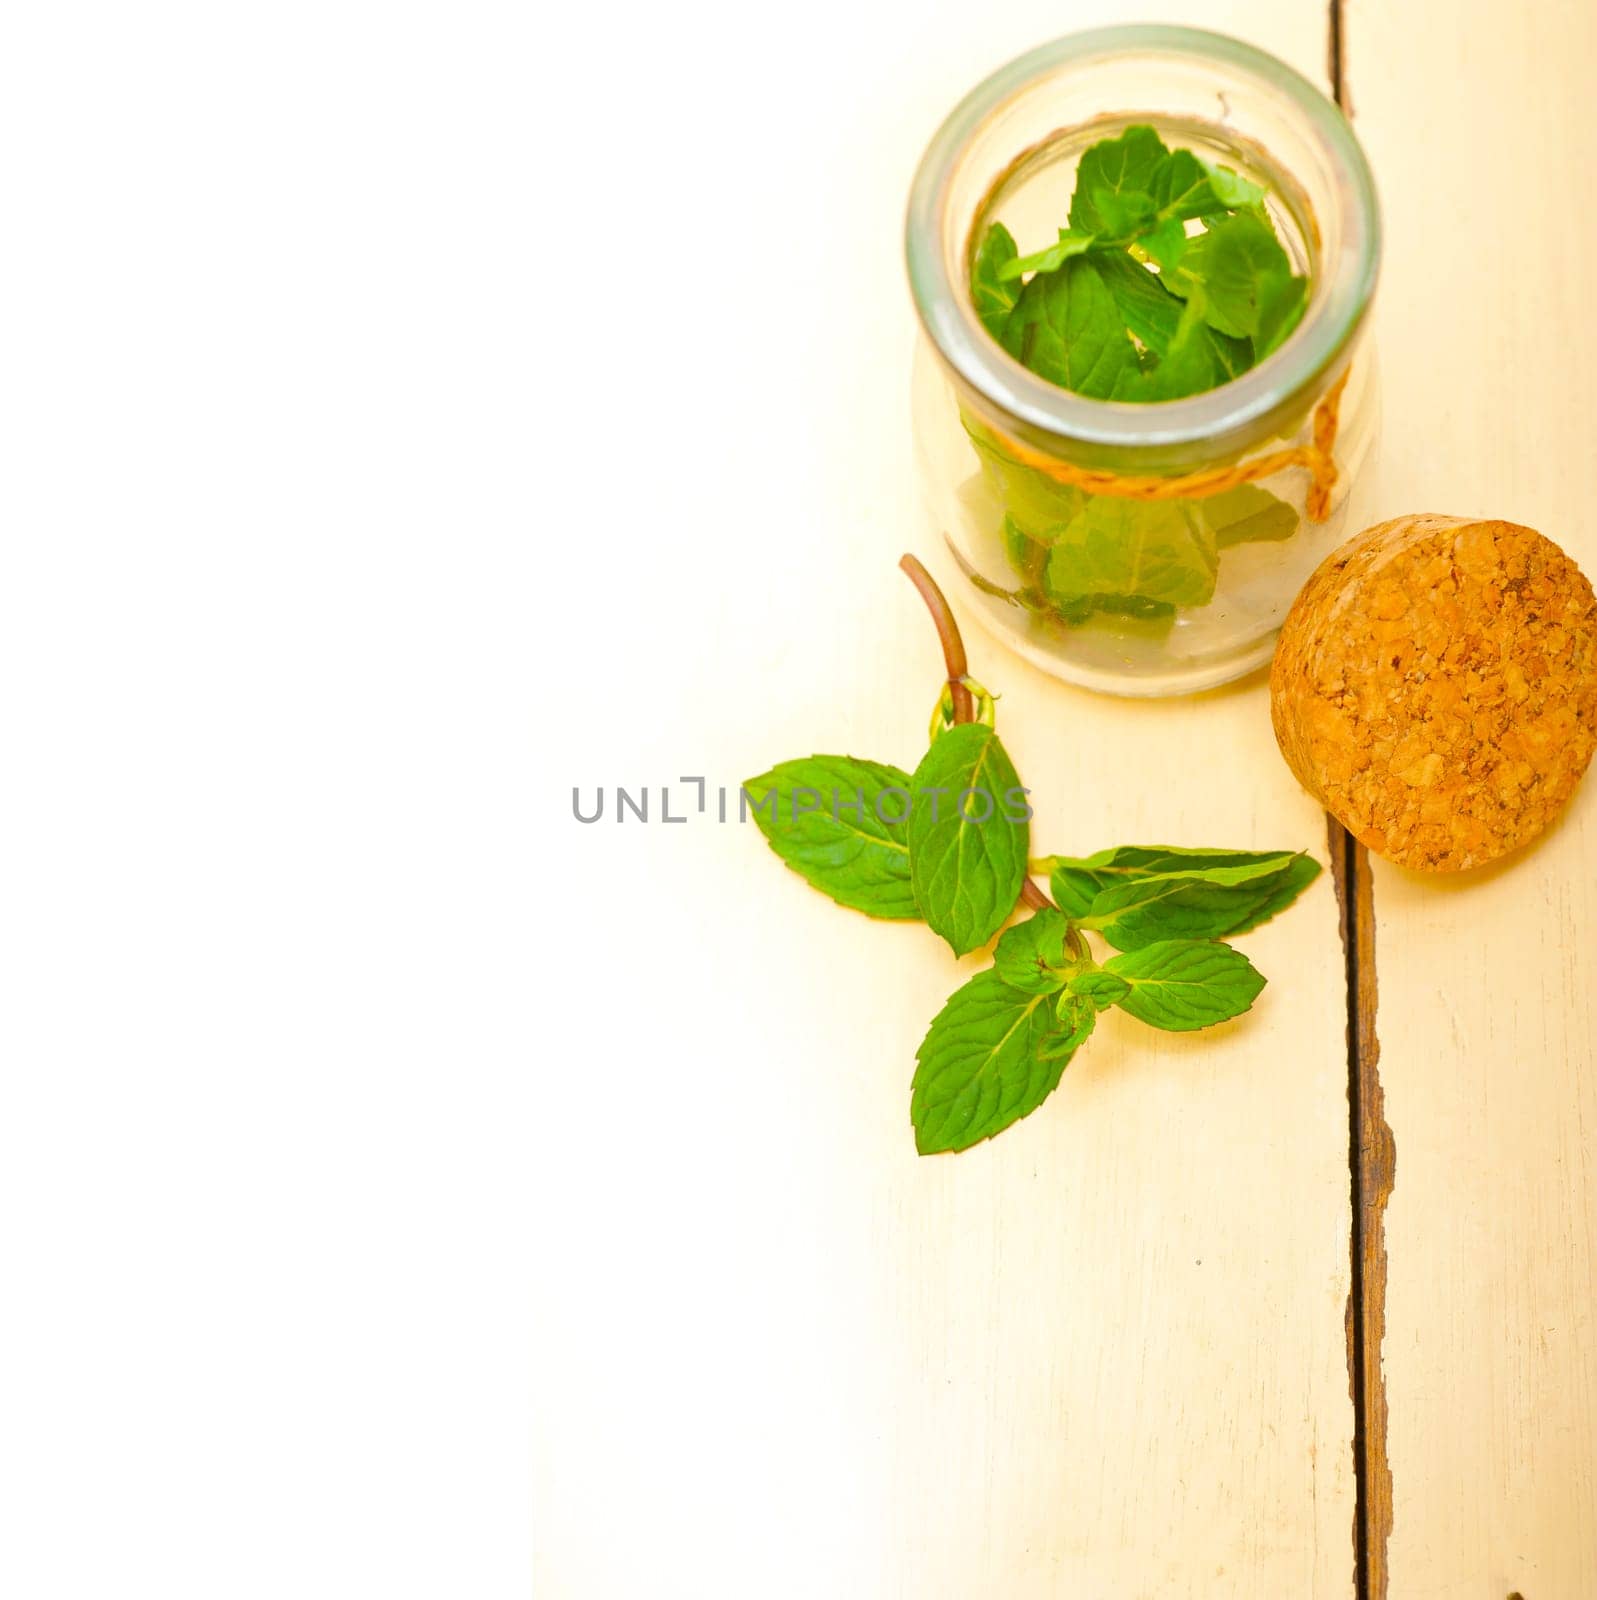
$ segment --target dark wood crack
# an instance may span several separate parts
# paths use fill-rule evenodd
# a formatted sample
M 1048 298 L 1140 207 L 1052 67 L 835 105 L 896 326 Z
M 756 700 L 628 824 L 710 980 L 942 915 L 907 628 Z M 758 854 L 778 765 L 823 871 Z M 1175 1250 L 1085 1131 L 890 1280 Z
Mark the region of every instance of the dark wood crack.
M 1345 1314 L 1350 1391 L 1353 1403 L 1356 1499 L 1354 1523 L 1355 1581 L 1358 1600 L 1386 1600 L 1388 1589 L 1387 1551 L 1393 1516 L 1392 1481 L 1387 1455 L 1387 1404 L 1383 1366 L 1387 1279 L 1384 1213 L 1396 1178 L 1395 1142 L 1385 1116 L 1376 1027 L 1377 995 L 1372 883 L 1367 853 L 1337 822 L 1328 819 L 1328 835 L 1341 917 L 1348 1002 L 1349 1156 L 1352 1205 L 1350 1290 Z
M 1334 820 L 1328 817 L 1329 841 L 1342 924 L 1346 990 L 1351 1214 L 1351 1281 L 1346 1313 L 1347 1356 L 1354 1415 L 1355 1506 L 1354 1523 L 1355 1591 L 1358 1600 L 1388 1600 L 1388 1550 L 1393 1521 L 1393 1485 L 1387 1451 L 1388 1409 L 1383 1363 L 1388 1269 L 1384 1217 L 1396 1176 L 1395 1140 L 1385 1115 L 1376 1026 L 1377 994 L 1373 886 L 1367 850 Z M 1328 0 L 1328 75 L 1336 102 L 1351 119 L 1353 112 L 1348 59 L 1347 0 Z

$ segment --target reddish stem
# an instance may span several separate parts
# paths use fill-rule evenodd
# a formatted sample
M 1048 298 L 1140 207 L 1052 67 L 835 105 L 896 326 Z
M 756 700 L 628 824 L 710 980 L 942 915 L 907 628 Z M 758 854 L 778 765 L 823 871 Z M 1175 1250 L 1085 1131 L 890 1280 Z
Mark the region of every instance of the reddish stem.
M 946 673 L 952 699 L 955 724 L 964 724 L 974 719 L 974 701 L 963 681 L 967 671 L 967 660 L 960 631 L 946 600 L 935 580 L 915 556 L 905 553 L 899 564 L 919 592 L 933 619 L 944 654 Z
M 1053 908 L 1053 903 L 1049 897 L 1035 882 L 1031 877 L 1027 876 L 1023 880 L 1019 900 L 1034 909 Z

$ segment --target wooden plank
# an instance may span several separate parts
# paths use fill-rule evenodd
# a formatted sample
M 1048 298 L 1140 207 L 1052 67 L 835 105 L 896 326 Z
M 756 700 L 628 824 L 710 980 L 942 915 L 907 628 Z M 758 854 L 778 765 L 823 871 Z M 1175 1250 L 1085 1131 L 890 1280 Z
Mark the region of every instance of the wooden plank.
M 1354 1495 L 1346 1327 L 1351 1229 L 1343 960 L 1330 876 L 1245 946 L 1273 981 L 1248 1019 L 1211 1035 L 1159 1040 L 1111 1016 L 1046 1107 L 990 1145 L 954 1159 L 917 1159 L 906 1115 L 913 1053 L 929 1018 L 966 973 L 920 928 L 877 925 L 827 904 L 780 867 L 749 827 L 570 824 L 569 785 L 668 784 L 691 772 L 728 785 L 780 758 L 829 748 L 914 764 L 937 687 L 939 654 L 923 609 L 894 563 L 905 548 L 942 562 L 917 509 L 909 433 L 910 318 L 898 224 L 913 162 L 942 112 L 987 68 L 1056 32 L 1138 9 L 1020 0 L 1004 7 L 814 7 L 783 36 L 781 73 L 729 81 L 712 57 L 682 57 L 656 82 L 647 38 L 609 65 L 608 101 L 629 108 L 619 133 L 558 85 L 586 171 L 636 170 L 635 129 L 647 128 L 651 170 L 715 176 L 695 202 L 629 190 L 628 233 L 650 238 L 651 343 L 638 392 L 651 403 L 619 469 L 612 432 L 575 428 L 549 469 L 550 529 L 591 537 L 594 581 L 552 607 L 550 661 L 579 664 L 550 696 L 561 846 L 544 865 L 569 949 L 550 1045 L 548 1144 L 531 1154 L 555 1232 L 540 1267 L 538 1538 L 541 1599 L 852 1595 L 920 1600 L 1352 1595 Z M 1324 848 L 1324 821 L 1276 755 L 1261 682 L 1167 705 L 1111 701 L 1060 687 L 966 622 L 974 674 L 1002 695 L 999 723 L 1038 806 L 1037 843 L 1065 851 L 1138 840 Z M 1190 0 L 1164 10 L 1249 37 L 1324 79 L 1327 26 L 1322 0 Z M 570 239 L 586 238 L 589 302 L 639 308 L 637 274 L 615 253 L 616 196 L 570 185 L 558 195 Z M 670 13 L 671 40 L 749 28 L 748 9 L 700 4 Z M 591 366 L 593 324 L 550 327 L 554 370 Z M 712 218 L 715 249 L 740 269 L 705 272 L 701 241 Z
M 1597 1593 L 1597 1168 L 1590 1150 L 1597 1109 L 1591 952 L 1597 933 L 1597 796 L 1590 779 L 1561 826 L 1519 860 L 1453 881 L 1431 881 L 1377 862 L 1374 877 L 1380 1075 L 1396 1149 L 1396 1179 L 1386 1217 L 1387 1284 L 1384 1374 L 1393 1498 L 1385 1561 L 1392 1595 L 1580 1600 Z M 1378 324 L 1387 405 L 1377 515 L 1430 509 L 1507 517 L 1541 528 L 1597 575 L 1597 527 L 1589 513 L 1597 406 L 1597 326 L 1590 314 L 1597 146 L 1597 11 L 1582 0 L 1507 8 L 1480 0 L 1412 0 L 1398 7 L 1354 0 L 1346 20 L 1346 63 L 1357 120 L 1385 199 L 1388 247 Z

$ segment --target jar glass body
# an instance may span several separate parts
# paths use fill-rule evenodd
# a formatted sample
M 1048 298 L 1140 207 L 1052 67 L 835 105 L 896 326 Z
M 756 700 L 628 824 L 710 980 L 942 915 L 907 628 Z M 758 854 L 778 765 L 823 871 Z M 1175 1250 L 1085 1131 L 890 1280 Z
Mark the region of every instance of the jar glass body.
M 1341 113 L 1314 87 L 1273 58 L 1221 36 L 1170 27 L 1127 27 L 1074 36 L 1030 53 L 981 84 L 948 119 L 925 155 L 911 198 L 907 239 L 911 282 L 924 332 L 914 374 L 914 422 L 921 487 L 934 531 L 946 540 L 975 611 L 991 629 L 1049 673 L 1094 689 L 1133 695 L 1179 694 L 1212 687 L 1263 665 L 1291 600 L 1323 556 L 1362 525 L 1361 491 L 1376 432 L 1379 400 L 1373 351 L 1364 333 L 1379 257 L 1379 218 L 1367 166 Z M 1167 143 L 1237 170 L 1266 189 L 1272 224 L 1310 291 L 1301 323 L 1280 348 L 1229 384 L 1182 400 L 1143 404 L 1088 399 L 1048 383 L 1010 358 L 980 323 L 970 296 L 971 258 L 990 223 L 1005 222 L 1023 254 L 1049 243 L 1065 220 L 1082 151 L 1136 123 L 1152 123 Z

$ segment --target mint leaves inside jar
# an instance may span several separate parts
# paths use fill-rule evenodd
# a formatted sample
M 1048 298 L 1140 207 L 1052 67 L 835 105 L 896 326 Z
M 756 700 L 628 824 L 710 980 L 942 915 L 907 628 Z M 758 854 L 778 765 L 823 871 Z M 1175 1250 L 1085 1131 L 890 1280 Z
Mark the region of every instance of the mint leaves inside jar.
M 1174 400 L 1211 390 L 1245 373 L 1281 346 L 1304 314 L 1309 288 L 1274 231 L 1263 188 L 1232 170 L 1166 145 L 1151 126 L 1136 125 L 1087 149 L 1080 161 L 1067 221 L 1054 242 L 1024 257 L 1003 222 L 988 225 L 971 260 L 971 294 L 982 324 L 1007 353 L 1041 378 L 1089 398 L 1138 404 Z M 979 585 L 1063 628 L 1107 615 L 1120 625 L 1168 626 L 1178 608 L 1207 605 L 1214 597 L 1222 552 L 1231 544 L 1288 539 L 1300 526 L 1298 510 L 1260 487 L 1243 483 L 1206 496 L 1141 499 L 1089 492 L 1019 458 L 1011 442 L 967 413 L 963 422 L 1000 509 L 999 535 L 1019 583 Z
M 1187 149 L 1170 150 L 1150 126 L 1138 125 L 1090 147 L 1081 158 L 1068 222 L 1055 243 L 1023 258 L 1004 224 L 990 224 L 972 262 L 972 295 L 983 324 L 1004 349 L 1037 375 L 1086 397 L 1135 402 L 1171 400 L 1213 389 L 1246 371 L 1277 349 L 1296 326 L 1307 301 L 1308 279 L 1296 274 L 1267 214 L 1264 190 L 1225 167 L 1205 163 Z

